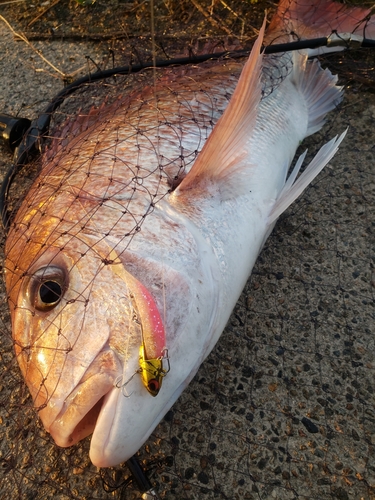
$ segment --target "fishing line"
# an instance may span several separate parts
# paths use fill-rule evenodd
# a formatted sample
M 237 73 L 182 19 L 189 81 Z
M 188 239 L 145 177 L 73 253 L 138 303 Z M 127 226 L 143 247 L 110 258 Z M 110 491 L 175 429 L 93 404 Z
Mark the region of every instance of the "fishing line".
M 157 90 L 157 79 L 156 77 L 157 63 L 155 55 L 156 54 L 155 31 L 154 3 L 154 0 L 150 0 L 150 9 L 151 17 L 150 21 L 151 31 L 151 41 L 152 53 L 153 73 L 154 95 L 155 100 L 156 122 L 157 124 L 159 121 L 159 112 Z M 165 282 L 165 269 L 164 254 L 162 254 L 161 269 L 162 292 L 163 306 L 163 323 L 165 331 L 165 339 L 167 344 L 167 335 L 168 333 L 166 329 L 166 305 Z M 163 357 L 165 351 L 167 354 L 167 360 L 168 358 L 168 352 L 167 345 L 163 345 Z M 157 148 L 157 152 L 159 158 L 160 154 L 159 148 L 160 144 L 158 139 Z M 160 166 L 161 171 L 162 170 L 163 166 Z M 144 344 L 144 338 L 143 340 L 143 346 Z

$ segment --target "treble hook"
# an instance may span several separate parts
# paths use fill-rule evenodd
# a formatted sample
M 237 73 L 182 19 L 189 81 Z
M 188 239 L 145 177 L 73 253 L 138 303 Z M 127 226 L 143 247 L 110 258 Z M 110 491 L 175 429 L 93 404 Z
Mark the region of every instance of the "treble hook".
M 115 379 L 114 383 L 114 387 L 121 389 L 122 393 L 124 397 L 128 398 L 132 395 L 134 391 L 129 394 L 127 393 L 126 388 L 126 387 L 134 377 L 136 374 L 140 372 L 140 368 L 133 373 L 133 374 L 125 383 L 121 384 L 122 378 L 123 380 L 123 375 L 121 375 Z

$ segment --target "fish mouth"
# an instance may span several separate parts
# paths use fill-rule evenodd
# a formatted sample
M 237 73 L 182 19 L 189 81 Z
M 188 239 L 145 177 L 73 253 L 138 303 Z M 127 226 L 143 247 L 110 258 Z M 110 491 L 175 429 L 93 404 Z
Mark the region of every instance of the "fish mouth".
M 98 355 L 90 366 L 77 386 L 64 401 L 62 408 L 58 415 L 51 421 L 51 416 L 54 406 L 53 401 L 44 409 L 40 412 L 40 416 L 43 422 L 51 422 L 49 426 L 45 425 L 46 429 L 51 435 L 57 445 L 61 447 L 68 447 L 73 445 L 88 436 L 94 431 L 96 423 L 106 396 L 114 387 L 115 381 L 121 373 L 122 369 L 120 361 L 112 350 L 108 349 Z

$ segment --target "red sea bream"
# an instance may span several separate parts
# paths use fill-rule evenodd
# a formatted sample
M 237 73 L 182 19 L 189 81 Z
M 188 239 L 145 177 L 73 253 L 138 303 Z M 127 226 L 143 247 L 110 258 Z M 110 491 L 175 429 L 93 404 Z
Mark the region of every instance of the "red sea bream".
M 301 51 L 266 57 L 261 51 L 263 28 L 247 62 L 225 60 L 166 71 L 153 83 L 64 125 L 61 139 L 55 139 L 43 156 L 41 170 L 13 220 L 6 243 L 6 282 L 16 356 L 43 423 L 58 446 L 67 447 L 92 433 L 90 458 L 99 467 L 116 465 L 134 455 L 185 388 L 219 338 L 266 239 L 280 214 L 291 204 L 334 155 L 346 132 L 325 144 L 302 174 L 297 177 L 303 156 L 287 179 L 288 170 L 300 141 L 321 128 L 325 115 L 339 103 L 342 93 L 331 73 Z M 285 39 L 280 20 L 295 24 L 302 36 L 307 24 L 319 36 L 330 35 L 333 16 L 346 31 L 362 28 L 359 22 L 368 12 L 315 0 L 315 17 L 291 4 L 287 20 L 283 1 L 265 39 L 267 44 Z

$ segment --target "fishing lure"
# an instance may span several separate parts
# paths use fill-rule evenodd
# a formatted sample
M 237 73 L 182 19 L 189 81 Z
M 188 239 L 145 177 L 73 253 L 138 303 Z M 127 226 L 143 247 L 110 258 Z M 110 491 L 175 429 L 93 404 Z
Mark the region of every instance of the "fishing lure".
M 114 384 L 115 388 L 122 389 L 124 397 L 130 397 L 132 393 L 127 394 L 126 387 L 135 376 L 135 375 L 140 374 L 143 385 L 152 396 L 157 396 L 161 388 L 163 379 L 170 370 L 170 363 L 167 348 L 164 349 L 161 356 L 157 358 L 149 359 L 147 357 L 144 343 L 142 343 L 139 352 L 139 364 L 140 366 L 125 383 L 121 384 L 122 376 L 117 378 Z M 164 369 L 163 360 L 167 360 L 167 368 Z
M 163 355 L 157 358 L 153 359 L 147 359 L 144 342 L 140 347 L 139 355 L 139 359 L 140 369 L 138 370 L 141 376 L 142 381 L 144 385 L 148 391 L 153 397 L 157 396 L 161 388 L 163 379 L 170 370 L 170 366 L 168 354 L 168 350 L 166 349 L 163 350 Z M 167 368 L 165 369 L 163 365 L 164 358 L 167 362 Z

